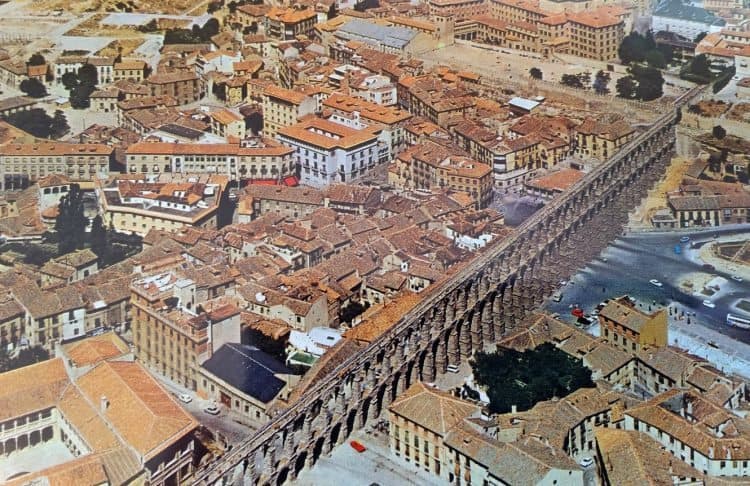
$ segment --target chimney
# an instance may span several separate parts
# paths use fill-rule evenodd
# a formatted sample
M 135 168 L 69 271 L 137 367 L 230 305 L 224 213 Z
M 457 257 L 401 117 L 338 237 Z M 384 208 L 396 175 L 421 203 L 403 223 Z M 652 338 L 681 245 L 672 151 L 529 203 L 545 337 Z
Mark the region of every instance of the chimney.
M 515 404 L 514 403 L 511 407 L 511 413 L 517 413 L 517 405 Z
M 109 406 L 109 402 L 106 396 L 102 395 L 100 399 L 100 408 L 102 413 L 105 413 Z

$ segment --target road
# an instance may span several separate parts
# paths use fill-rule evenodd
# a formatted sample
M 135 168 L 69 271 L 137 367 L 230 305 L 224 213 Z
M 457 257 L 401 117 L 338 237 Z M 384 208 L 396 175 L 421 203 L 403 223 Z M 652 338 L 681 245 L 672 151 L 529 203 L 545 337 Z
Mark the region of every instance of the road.
M 564 298 L 559 302 L 548 302 L 547 309 L 564 317 L 570 315 L 570 306 L 576 304 L 589 312 L 602 300 L 626 294 L 647 305 L 652 304 L 667 306 L 673 303 L 681 309 L 694 312 L 693 322 L 743 343 L 750 343 L 750 332 L 725 325 L 726 313 L 741 314 L 733 305 L 743 297 L 750 297 L 750 282 L 746 277 L 741 283 L 731 279 L 733 270 L 718 268 L 714 270 L 705 269 L 699 255 L 701 246 L 718 236 L 719 241 L 737 241 L 750 238 L 750 226 L 746 226 L 718 229 L 706 232 L 632 233 L 615 240 L 598 258 L 592 261 L 560 289 Z M 706 307 L 701 303 L 708 297 L 689 294 L 679 285 L 686 280 L 708 280 L 712 276 L 723 277 L 727 281 L 720 284 L 721 290 L 709 298 L 716 307 Z M 680 243 L 679 238 L 685 235 L 690 237 L 690 243 Z M 659 280 L 663 286 L 658 287 L 650 283 L 651 278 Z M 681 254 L 675 254 L 674 246 L 680 244 Z

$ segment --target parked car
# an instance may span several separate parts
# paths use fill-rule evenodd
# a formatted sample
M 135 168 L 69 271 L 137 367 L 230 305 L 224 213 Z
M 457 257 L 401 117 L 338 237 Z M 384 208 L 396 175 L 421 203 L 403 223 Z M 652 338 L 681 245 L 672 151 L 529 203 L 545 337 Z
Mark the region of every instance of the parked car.
M 192 398 L 190 395 L 186 394 L 178 394 L 177 397 L 180 401 L 184 403 L 188 403 L 192 402 Z
M 662 287 L 663 284 L 658 280 L 656 279 L 652 279 L 648 282 L 655 286 L 660 287 Z
M 680 238 L 680 242 L 685 243 L 689 242 L 690 241 L 690 237 L 688 236 L 684 236 Z
M 742 282 L 743 280 L 743 278 L 737 275 L 733 275 L 732 274 L 731 279 L 736 281 L 738 282 Z
M 715 269 L 716 268 L 712 265 L 707 263 L 704 263 L 701 267 L 702 269 L 710 271 L 714 271 Z
M 210 405 L 204 409 L 204 413 L 205 412 L 212 415 L 217 415 L 220 413 L 220 409 L 215 405 Z
M 359 442 L 355 440 L 351 440 L 350 443 L 351 447 L 357 451 L 359 453 L 366 451 L 366 447 Z
M 592 465 L 594 461 L 593 460 L 591 457 L 585 457 L 581 459 L 579 463 L 582 467 L 586 468 Z
M 715 308 L 716 306 L 714 303 L 707 299 L 702 302 L 702 304 L 705 306 L 709 308 Z
M 457 373 L 459 372 L 459 368 L 457 365 L 451 364 L 449 365 L 447 365 L 446 370 L 451 373 Z

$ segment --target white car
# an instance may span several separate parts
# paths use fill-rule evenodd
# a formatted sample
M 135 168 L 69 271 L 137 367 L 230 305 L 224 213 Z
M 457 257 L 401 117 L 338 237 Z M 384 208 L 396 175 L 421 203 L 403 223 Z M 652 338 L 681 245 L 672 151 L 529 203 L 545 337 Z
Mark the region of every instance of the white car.
M 585 457 L 581 459 L 579 463 L 582 467 L 586 468 L 592 465 L 594 461 L 593 460 L 591 457 Z
M 177 396 L 178 400 L 179 400 L 184 403 L 189 403 L 192 401 L 192 397 L 190 395 L 186 394 L 178 394 Z
M 707 299 L 702 302 L 702 304 L 705 306 L 709 308 L 715 308 L 716 306 L 714 303 Z
M 648 282 L 655 286 L 660 287 L 662 287 L 663 284 L 658 280 L 656 279 L 652 279 Z
M 215 405 L 210 405 L 204 409 L 204 413 L 205 412 L 212 415 L 217 415 L 220 413 L 220 409 Z
M 736 281 L 738 282 L 742 282 L 743 280 L 743 278 L 737 275 L 733 275 L 732 274 L 731 279 Z

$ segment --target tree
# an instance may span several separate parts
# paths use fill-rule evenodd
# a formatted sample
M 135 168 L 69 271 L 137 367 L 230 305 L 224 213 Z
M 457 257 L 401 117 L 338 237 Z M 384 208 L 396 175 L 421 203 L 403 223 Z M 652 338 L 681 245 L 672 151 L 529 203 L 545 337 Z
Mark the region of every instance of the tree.
M 726 136 L 726 130 L 720 125 L 718 125 L 713 127 L 712 132 L 713 137 L 718 140 L 724 139 Z
M 579 75 L 563 74 L 561 80 L 561 84 L 571 87 L 580 89 L 584 88 L 584 86 Z
M 75 109 L 85 109 L 90 107 L 90 98 L 91 94 L 95 91 L 95 87 L 93 86 L 82 84 L 75 87 L 70 91 L 70 95 L 69 99 L 72 107 Z
M 230 14 L 234 14 L 236 12 L 237 8 L 240 5 L 234 0 L 232 0 L 227 4 L 228 10 Z
M 207 13 L 211 14 L 219 10 L 222 6 L 222 2 L 220 1 L 213 1 L 208 4 L 207 9 Z
M 79 84 L 77 74 L 73 72 L 67 72 L 62 75 L 61 80 L 62 84 L 67 90 L 71 90 L 71 89 Z
M 648 65 L 652 67 L 661 69 L 666 67 L 666 61 L 662 52 L 658 49 L 654 49 L 647 52 L 645 56 L 645 60 Z
M 107 255 L 108 246 L 106 229 L 103 224 L 103 218 L 98 214 L 92 221 L 91 230 L 89 234 L 89 239 L 91 246 L 91 250 L 103 261 Z
M 46 61 L 44 57 L 41 53 L 34 53 L 36 54 L 32 54 L 27 62 L 28 67 L 29 66 L 41 66 L 46 64 Z
M 137 30 L 143 33 L 151 33 L 155 32 L 159 30 L 159 27 L 156 19 L 152 19 L 147 23 L 143 25 L 138 26 Z
M 204 41 L 208 41 L 212 37 L 219 33 L 220 29 L 220 25 L 218 20 L 213 17 L 206 21 L 206 22 L 202 28 L 200 36 Z
M 660 71 L 652 67 L 644 67 L 636 65 L 631 67 L 631 73 L 637 81 L 637 85 L 635 93 L 636 98 L 643 101 L 650 101 L 660 98 L 663 94 L 663 88 L 664 80 Z
M 47 91 L 45 85 L 35 78 L 29 78 L 25 79 L 21 82 L 19 87 L 22 92 L 33 98 L 41 98 L 47 96 Z
M 338 16 L 339 13 L 337 3 L 333 2 L 329 8 L 327 14 L 327 19 L 330 20 Z
M 39 138 L 47 138 L 61 136 L 58 131 L 60 127 L 56 124 L 54 119 L 47 114 L 44 109 L 38 108 L 17 112 L 3 117 L 4 120 L 10 124 Z M 67 119 L 65 123 L 67 126 Z
M 79 84 L 94 87 L 98 84 L 98 75 L 96 67 L 88 63 L 79 68 L 77 75 Z
M 635 96 L 636 84 L 633 76 L 627 75 L 617 80 L 616 84 L 616 88 L 617 96 L 627 99 L 631 99 Z
M 64 113 L 60 110 L 56 110 L 52 119 L 50 126 L 50 130 L 52 138 L 59 138 L 66 134 L 70 129 L 67 119 Z
M 536 67 L 532 67 L 529 71 L 530 76 L 534 79 L 540 80 L 543 78 L 543 74 L 541 70 L 540 69 Z
M 85 230 L 89 220 L 84 216 L 83 194 L 80 188 L 77 184 L 72 184 L 69 192 L 61 198 L 58 208 L 59 214 L 55 223 L 55 230 L 58 236 L 58 250 L 60 254 L 64 254 L 79 248 L 83 247 L 86 236 Z
M 611 77 L 609 73 L 600 69 L 596 74 L 593 86 L 594 91 L 598 94 L 608 94 L 610 91 L 608 87 Z
M 645 53 L 651 49 L 649 38 L 643 36 L 636 31 L 632 31 L 629 35 L 625 37 L 618 48 L 618 56 L 623 64 L 630 64 L 634 62 L 642 62 L 644 59 Z M 653 38 L 650 38 L 651 42 L 653 42 Z
M 494 353 L 479 352 L 471 363 L 472 369 L 476 383 L 484 387 L 490 400 L 489 410 L 494 413 L 509 412 L 515 404 L 519 410 L 526 410 L 532 407 L 538 402 L 556 397 L 561 398 L 580 388 L 594 386 L 590 371 L 577 359 L 558 349 L 550 343 L 545 343 L 532 350 L 521 352 L 510 349 L 500 349 Z
M 361 12 L 363 12 L 369 9 L 381 7 L 378 0 L 362 0 L 357 2 L 354 6 L 354 10 Z
M 35 346 L 21 349 L 15 358 L 11 358 L 4 346 L 0 346 L 0 373 L 2 373 L 40 362 L 50 358 L 49 352 L 41 346 Z

